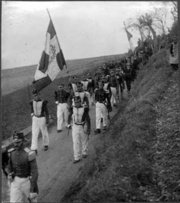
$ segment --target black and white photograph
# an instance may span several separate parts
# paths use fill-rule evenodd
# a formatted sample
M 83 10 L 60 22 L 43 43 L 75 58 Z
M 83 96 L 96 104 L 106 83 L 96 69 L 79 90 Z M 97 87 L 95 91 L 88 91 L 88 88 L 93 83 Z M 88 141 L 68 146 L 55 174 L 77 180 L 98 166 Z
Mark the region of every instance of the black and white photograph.
M 2 203 L 30 203 L 34 202 L 45 203 L 57 203 L 124 202 L 180 202 L 180 100 L 179 44 L 178 1 L 1 1 L 1 147 L 2 167 L 1 174 L 2 178 L 1 193 Z

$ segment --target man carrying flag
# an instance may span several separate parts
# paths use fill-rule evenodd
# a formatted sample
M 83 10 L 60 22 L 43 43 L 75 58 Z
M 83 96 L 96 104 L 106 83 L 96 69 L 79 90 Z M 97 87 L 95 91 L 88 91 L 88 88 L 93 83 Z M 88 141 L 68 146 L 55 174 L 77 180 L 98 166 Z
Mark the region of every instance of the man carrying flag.
M 64 58 L 63 53 L 58 40 L 54 26 L 52 21 L 50 17 L 50 22 L 48 27 L 46 37 L 45 48 L 43 52 L 39 63 L 36 70 L 33 83 L 34 89 L 36 89 L 38 92 L 51 83 L 57 76 L 60 71 L 63 70 L 64 67 L 66 67 L 66 63 Z

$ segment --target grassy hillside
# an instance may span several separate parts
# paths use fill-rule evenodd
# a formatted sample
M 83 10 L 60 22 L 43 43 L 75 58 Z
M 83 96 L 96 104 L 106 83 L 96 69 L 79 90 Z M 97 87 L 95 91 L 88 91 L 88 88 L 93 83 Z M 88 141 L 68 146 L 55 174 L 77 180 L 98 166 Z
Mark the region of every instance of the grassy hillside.
M 95 153 L 87 159 L 77 179 L 64 197 L 61 202 L 120 202 L 141 201 L 145 202 L 156 201 L 180 201 L 180 173 L 179 169 L 180 163 L 180 156 L 179 149 L 180 145 L 179 128 L 180 124 L 179 111 L 179 95 L 178 93 L 179 73 L 172 70 L 167 60 L 168 59 L 166 50 L 162 50 L 152 57 L 147 65 L 140 68 L 137 80 L 133 83 L 132 95 L 128 101 L 123 101 L 119 108 L 119 112 L 114 119 L 113 124 L 108 132 L 98 137 L 94 143 Z
M 36 65 L 26 67 L 16 68 L 9 70 L 2 70 L 2 93 L 4 90 L 4 94 L 2 97 L 2 140 L 9 138 L 12 134 L 14 130 L 20 131 L 28 127 L 32 124 L 30 113 L 30 109 L 29 102 L 31 97 L 32 85 L 29 86 L 30 94 L 30 98 L 27 85 L 32 83 L 34 74 L 35 73 Z M 67 61 L 68 71 L 69 69 L 69 75 L 74 74 L 81 74 L 85 71 L 89 70 L 90 72 L 93 71 L 96 66 L 101 64 L 105 62 L 121 56 L 113 55 L 115 56 L 96 57 L 98 58 L 80 59 Z M 58 81 L 64 82 L 66 85 L 68 82 L 67 74 L 65 71 L 60 73 L 56 80 L 55 80 L 48 86 L 41 91 L 41 97 L 48 100 L 48 105 L 50 114 L 56 119 L 56 106 L 54 102 L 54 92 L 57 88 Z

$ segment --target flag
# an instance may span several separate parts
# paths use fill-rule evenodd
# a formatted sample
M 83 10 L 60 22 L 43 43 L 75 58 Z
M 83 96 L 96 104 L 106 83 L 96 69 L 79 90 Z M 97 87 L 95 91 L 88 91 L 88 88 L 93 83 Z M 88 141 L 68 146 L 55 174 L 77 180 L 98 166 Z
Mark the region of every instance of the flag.
M 57 76 L 59 72 L 63 70 L 66 66 L 66 64 L 61 47 L 60 46 L 52 20 L 50 18 L 50 22 L 47 31 L 46 35 L 45 48 L 43 52 L 42 53 L 41 58 L 36 70 L 33 83 L 34 88 L 38 91 L 42 90 L 45 87 L 51 83 Z
M 130 40 L 133 36 L 126 28 L 125 28 L 127 34 L 128 40 L 129 42 Z

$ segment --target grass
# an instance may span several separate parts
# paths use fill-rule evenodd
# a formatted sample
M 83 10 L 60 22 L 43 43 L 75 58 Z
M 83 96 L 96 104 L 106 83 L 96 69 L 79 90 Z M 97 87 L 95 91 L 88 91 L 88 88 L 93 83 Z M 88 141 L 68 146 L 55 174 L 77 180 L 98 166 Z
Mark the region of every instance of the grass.
M 119 112 L 116 117 L 108 133 L 97 138 L 96 143 L 94 143 L 95 153 L 89 159 L 83 167 L 82 172 L 64 197 L 61 202 L 105 202 L 158 201 L 180 201 L 179 189 L 180 183 L 178 178 L 180 174 L 178 169 L 180 164 L 179 144 L 180 146 L 179 131 L 180 122 L 178 110 L 179 109 L 178 80 L 178 72 L 173 72 L 167 62 L 167 54 L 166 50 L 162 50 L 152 57 L 147 65 L 140 68 L 138 76 L 133 85 L 131 98 L 127 101 L 124 101 L 119 108 Z

